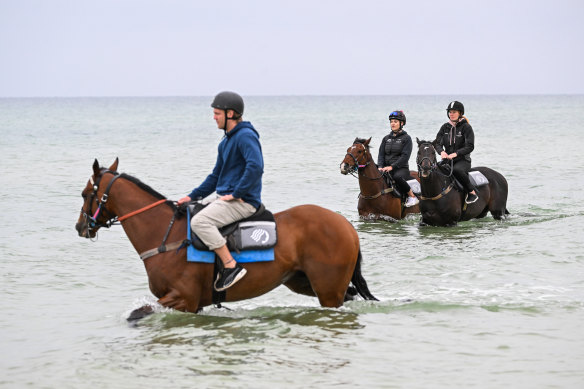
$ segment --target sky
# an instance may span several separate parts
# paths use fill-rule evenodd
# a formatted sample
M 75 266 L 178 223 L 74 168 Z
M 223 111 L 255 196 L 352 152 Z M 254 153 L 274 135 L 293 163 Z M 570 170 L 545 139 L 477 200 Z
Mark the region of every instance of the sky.
M 153 96 L 210 96 L 221 90 L 234 90 L 244 95 L 351 95 L 584 94 L 584 0 L 484 0 L 419 0 L 396 1 L 366 0 L 241 0 L 205 1 L 189 0 L 0 0 L 0 97 Z

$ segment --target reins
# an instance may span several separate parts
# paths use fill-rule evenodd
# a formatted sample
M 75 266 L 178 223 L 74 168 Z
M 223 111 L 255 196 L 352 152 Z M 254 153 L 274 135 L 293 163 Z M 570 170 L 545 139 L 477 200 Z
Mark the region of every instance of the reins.
M 119 217 L 115 215 L 104 222 L 97 222 L 102 212 L 106 211 L 110 213 L 105 207 L 108 200 L 110 190 L 116 180 L 122 176 L 118 173 L 106 169 L 98 178 L 94 184 L 93 178 L 89 178 L 94 190 L 89 204 L 93 203 L 93 199 L 97 197 L 97 193 L 102 178 L 105 173 L 110 173 L 114 176 L 108 185 L 100 200 L 98 200 L 98 208 L 92 217 L 82 208 L 82 212 L 85 218 L 91 221 L 88 225 L 88 228 L 95 229 L 98 227 L 103 227 L 108 228 L 117 223 L 128 219 L 158 206 L 167 202 L 172 202 L 167 199 L 162 199 Z M 140 254 L 140 258 L 144 260 L 160 253 L 181 248 L 190 241 L 187 239 L 166 245 L 166 241 L 169 235 L 176 218 L 178 211 L 178 207 L 173 214 L 169 225 L 163 238 L 162 243 L 159 247 L 146 251 Z M 92 211 L 90 206 L 89 212 Z
M 155 207 L 168 201 L 170 201 L 166 199 L 163 199 L 158 201 L 135 211 L 133 211 L 123 216 L 119 217 L 118 217 L 117 221 L 121 222 L 122 221 Z

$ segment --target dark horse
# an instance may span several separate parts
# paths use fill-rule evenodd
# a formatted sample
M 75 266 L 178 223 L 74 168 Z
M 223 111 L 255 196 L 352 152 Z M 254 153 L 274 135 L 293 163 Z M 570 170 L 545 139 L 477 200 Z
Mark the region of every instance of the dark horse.
M 408 208 L 405 207 L 401 198 L 392 196 L 394 188 L 389 186 L 378 169 L 371 155 L 369 145 L 371 138 L 367 139 L 356 138 L 353 145 L 347 149 L 347 153 L 340 165 L 340 170 L 342 174 L 358 172 L 360 191 L 357 209 L 360 216 L 367 219 L 372 219 L 399 220 L 411 213 L 418 213 L 419 209 L 418 205 Z M 410 170 L 410 174 L 413 178 L 418 179 L 416 172 Z
M 437 163 L 437 153 L 432 142 L 417 140 L 418 145 L 417 162 L 422 193 L 419 198 L 422 217 L 421 224 L 436 226 L 451 226 L 461 221 L 484 217 L 490 211 L 493 217 L 498 220 L 502 219 L 509 213 L 506 208 L 506 204 L 508 193 L 508 184 L 503 175 L 487 167 L 475 167 L 470 171 L 480 171 L 487 179 L 489 183 L 476 188 L 479 199 L 474 203 L 466 205 L 465 200 L 465 194 L 458 189 L 452 174 L 452 170 L 444 166 L 445 162 Z
M 160 305 L 182 311 L 197 312 L 204 307 L 212 304 L 213 264 L 187 262 L 186 251 L 180 244 L 186 239 L 187 223 L 186 217 L 173 218 L 176 212 L 176 205 L 137 179 L 117 172 L 118 159 L 108 169 L 102 168 L 96 160 L 93 166 L 93 174 L 82 192 L 84 203 L 76 226 L 79 236 L 93 239 L 100 227 L 110 227 L 116 220 L 120 222 L 136 251 L 142 255 L 162 245 L 168 239 L 167 251 L 153 255 L 144 261 L 151 291 L 158 299 Z M 244 279 L 226 291 L 225 301 L 235 301 L 257 297 L 283 284 L 296 293 L 317 297 L 322 307 L 338 307 L 358 292 L 364 299 L 377 300 L 370 292 L 360 270 L 362 260 L 358 235 L 352 225 L 342 216 L 329 210 L 313 205 L 302 205 L 275 214 L 279 240 L 275 248 L 275 261 L 242 264 L 249 271 Z

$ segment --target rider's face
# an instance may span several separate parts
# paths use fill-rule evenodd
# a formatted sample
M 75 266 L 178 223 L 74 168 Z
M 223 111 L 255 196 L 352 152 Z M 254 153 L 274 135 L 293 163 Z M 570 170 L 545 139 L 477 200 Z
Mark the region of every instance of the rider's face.
M 451 121 L 455 121 L 459 119 L 460 115 L 460 112 L 457 110 L 449 110 L 448 113 L 448 115 Z
M 393 132 L 394 131 L 399 131 L 401 122 L 399 120 L 395 119 L 390 119 L 390 126 Z
M 213 118 L 216 122 L 219 129 L 224 129 L 225 127 L 226 116 L 225 111 L 218 109 L 213 108 Z M 227 110 L 227 118 L 231 119 L 234 115 L 234 111 L 232 110 Z
M 225 120 L 225 111 L 213 108 L 213 118 L 216 122 L 218 128 L 220 129 L 224 128 Z

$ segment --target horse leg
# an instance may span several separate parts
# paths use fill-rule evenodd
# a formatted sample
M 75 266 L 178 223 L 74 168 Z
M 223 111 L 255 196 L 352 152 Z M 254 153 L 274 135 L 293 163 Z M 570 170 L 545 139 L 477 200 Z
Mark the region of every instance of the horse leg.
M 311 285 L 309 280 L 303 272 L 298 272 L 293 278 L 287 281 L 284 285 L 294 292 L 300 294 L 312 297 L 317 297 Z M 349 286 L 345 294 L 344 301 L 352 301 L 358 293 L 357 289 L 353 286 Z
M 323 258 L 324 253 L 319 256 L 306 261 L 308 264 L 305 270 L 307 277 L 314 292 L 319 300 L 320 305 L 324 307 L 331 307 L 336 308 L 342 306 L 346 296 L 353 269 L 355 264 L 354 260 L 350 261 L 344 261 L 340 263 L 335 264 L 325 260 L 315 258 Z M 343 258 L 348 255 L 339 252 L 335 252 L 327 257 L 332 258 Z M 351 264 L 349 267 L 347 262 Z
M 188 301 L 184 298 L 182 294 L 176 289 L 172 289 L 167 294 L 158 300 L 158 303 L 165 307 L 174 309 L 180 311 L 187 312 L 191 312 L 195 313 L 199 311 L 199 299 L 195 296 L 189 296 L 191 297 L 195 297 Z
M 312 297 L 316 297 L 316 295 L 310 283 L 310 282 L 305 273 L 299 271 L 295 273 L 296 274 L 283 284 L 287 287 L 292 291 L 296 293 Z

